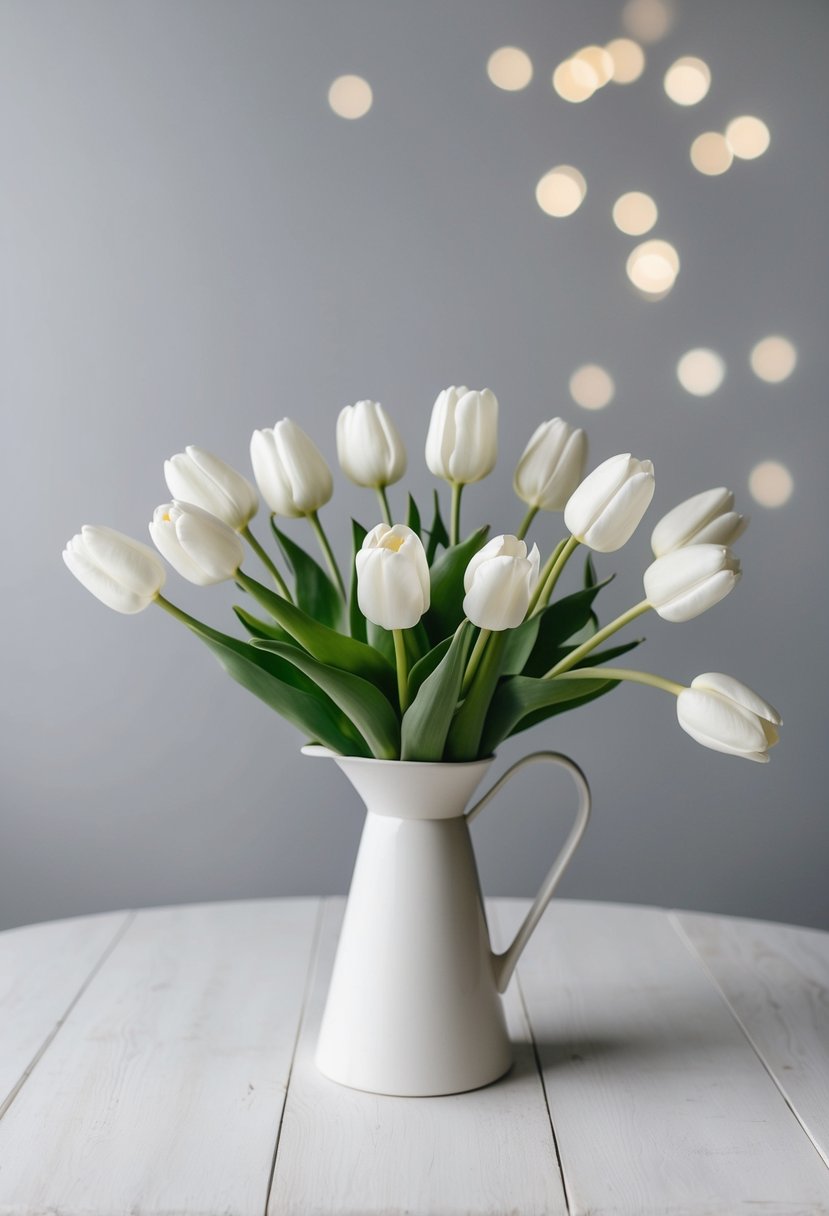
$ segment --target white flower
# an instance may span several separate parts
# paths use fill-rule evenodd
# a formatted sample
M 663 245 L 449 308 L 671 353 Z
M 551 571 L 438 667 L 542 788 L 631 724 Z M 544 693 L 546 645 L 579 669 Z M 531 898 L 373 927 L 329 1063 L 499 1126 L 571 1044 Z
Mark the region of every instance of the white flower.
M 652 462 L 648 460 L 641 461 L 628 454 L 619 454 L 605 461 L 589 474 L 572 494 L 565 507 L 564 518 L 567 528 L 581 543 L 598 552 L 612 552 L 622 547 L 632 535 L 650 504 L 654 490 L 654 475 Z
M 470 391 L 465 386 L 453 387 L 442 390 L 435 402 L 427 437 L 425 454 L 427 466 L 434 475 L 455 484 L 466 484 L 480 480 L 490 472 L 496 463 L 498 404 L 496 397 L 489 389 Z
M 251 459 L 256 480 L 263 497 L 272 511 L 279 515 L 290 517 L 299 517 L 314 513 L 332 497 L 333 483 L 330 470 L 321 453 L 307 434 L 290 419 L 286 418 L 275 424 L 273 428 L 254 431 L 251 441 Z
M 700 493 L 680 503 L 670 511 L 656 524 L 651 537 L 651 545 L 654 556 L 659 557 L 685 546 L 703 543 L 730 545 L 744 532 L 748 524 L 747 518 L 734 511 L 734 494 L 726 488 L 721 487 Z
M 79 533 L 72 537 L 62 554 L 65 564 L 84 587 L 109 607 L 124 614 L 133 614 L 144 610 L 154 599 L 165 582 L 165 569 L 158 557 L 149 547 L 108 527 L 84 525 Z
M 538 547 L 534 545 L 528 556 L 525 541 L 508 534 L 495 537 L 473 556 L 465 570 L 463 611 L 472 623 L 484 629 L 499 631 L 516 627 L 524 620 L 532 594 L 538 581 L 540 559 Z
M 587 454 L 587 438 L 583 429 L 570 427 L 562 418 L 554 418 L 540 424 L 531 437 L 517 466 L 514 477 L 514 490 L 518 497 L 530 506 L 547 511 L 562 510 L 583 477 Z
M 356 558 L 358 602 L 361 611 L 367 619 L 387 630 L 411 628 L 420 620 L 430 605 L 430 575 L 425 551 L 417 534 L 405 525 L 380 523 L 368 533 Z
M 373 488 L 384 487 L 399 481 L 406 471 L 407 459 L 404 445 L 397 429 L 382 406 L 376 402 L 365 400 L 343 408 L 338 418 L 336 435 L 338 460 L 347 477 L 358 485 Z
M 677 698 L 677 715 L 680 726 L 699 743 L 714 750 L 763 763 L 769 761 L 768 750 L 778 742 L 781 718 L 776 709 L 746 686 L 732 677 L 719 673 L 705 673 L 695 678 L 690 687 L 683 690 Z
M 663 619 L 675 622 L 687 621 L 697 616 L 725 597 L 735 586 L 741 575 L 740 562 L 727 547 L 710 544 L 698 544 L 674 551 L 656 559 L 645 572 L 643 580 L 646 598 Z
M 156 508 L 149 530 L 154 543 L 161 554 L 182 577 L 197 585 L 206 586 L 234 578 L 245 556 L 245 549 L 237 533 L 223 521 L 194 505 L 175 501 Z
M 173 499 L 194 504 L 221 520 L 236 531 L 245 528 L 258 510 L 258 497 L 252 484 L 223 460 L 193 445 L 188 445 L 183 453 L 176 454 L 164 463 L 165 481 Z

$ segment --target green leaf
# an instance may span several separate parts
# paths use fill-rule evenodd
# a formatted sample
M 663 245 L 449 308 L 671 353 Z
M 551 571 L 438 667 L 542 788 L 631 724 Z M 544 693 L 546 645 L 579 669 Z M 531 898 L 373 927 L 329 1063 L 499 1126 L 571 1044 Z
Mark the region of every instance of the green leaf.
M 432 565 L 436 556 L 438 547 L 449 548 L 450 538 L 441 515 L 438 491 L 434 489 L 434 510 L 432 527 L 429 533 L 429 539 L 426 551 L 428 565 Z
M 481 528 L 464 541 L 445 550 L 435 561 L 431 569 L 431 606 L 424 619 L 426 629 L 433 645 L 454 633 L 463 618 L 462 602 L 464 597 L 463 579 L 466 568 L 471 558 L 484 545 L 489 529 L 487 525 Z
M 591 553 L 589 551 L 585 560 L 584 575 L 584 588 L 591 588 L 597 586 L 597 577 Z
M 326 571 L 303 549 L 277 528 L 273 516 L 271 516 L 271 527 L 295 580 L 295 599 L 298 606 L 309 616 L 334 630 L 342 628 L 343 606 L 338 589 Z
M 596 651 L 583 657 L 577 665 L 581 668 L 591 666 L 604 665 L 638 647 L 645 639 L 641 638 L 630 642 L 602 650 Z M 565 658 L 575 647 L 566 647 L 561 650 L 561 658 Z
M 252 645 L 288 661 L 311 679 L 346 715 L 367 742 L 374 757 L 380 759 L 395 759 L 399 757 L 400 741 L 400 725 L 397 715 L 389 702 L 374 684 L 354 674 L 325 664 L 292 646 L 263 639 L 254 639 Z
M 367 637 L 366 619 L 359 608 L 358 597 L 356 566 L 356 556 L 367 534 L 367 530 L 359 523 L 352 519 L 352 527 L 353 549 L 351 567 L 349 602 L 349 624 L 351 636 L 359 641 L 366 642 Z
M 452 761 L 469 761 L 491 754 L 491 748 L 481 744 L 484 727 L 501 672 L 506 642 L 505 631 L 491 634 L 479 667 L 466 698 L 457 713 L 450 729 L 445 750 L 446 759 Z
M 537 639 L 523 670 L 524 675 L 536 677 L 542 677 L 556 662 L 559 649 L 590 622 L 593 601 L 601 589 L 611 580 L 604 582 L 575 593 L 551 604 L 540 615 L 541 620 Z
M 506 738 L 556 713 L 571 709 L 611 690 L 619 681 L 574 679 L 568 680 L 565 675 L 552 680 L 536 679 L 518 675 L 502 681 L 493 698 L 483 733 L 481 744 L 482 754 L 490 754 Z
M 393 634 L 371 621 L 367 621 L 367 641 L 369 646 L 380 654 L 390 666 L 396 670 L 396 658 L 394 646 Z
M 290 635 L 275 622 L 266 622 L 252 615 L 238 605 L 234 605 L 233 610 L 237 617 L 249 633 L 255 637 L 261 637 L 288 642 L 292 641 Z
M 448 650 L 452 642 L 453 638 L 446 638 L 428 652 L 410 668 L 408 679 L 409 698 L 414 699 L 423 681 L 433 672 Z
M 421 537 L 421 518 L 419 510 L 413 497 L 410 492 L 408 496 L 407 519 L 407 526 L 415 532 L 420 539 Z
M 442 759 L 448 733 L 460 692 L 473 630 L 469 622 L 464 622 L 457 630 L 446 653 L 437 666 L 421 683 L 416 696 L 402 718 L 401 759 L 410 761 L 437 762 Z
M 518 674 L 522 672 L 535 645 L 542 619 L 542 614 L 536 614 L 523 622 L 517 627 L 508 632 L 502 669 L 502 675 L 509 675 Z

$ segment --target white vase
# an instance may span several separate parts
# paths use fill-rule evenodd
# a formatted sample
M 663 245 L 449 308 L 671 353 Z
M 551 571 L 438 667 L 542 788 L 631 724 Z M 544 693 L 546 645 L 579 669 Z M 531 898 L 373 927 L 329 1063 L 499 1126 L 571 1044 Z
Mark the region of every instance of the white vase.
M 383 1094 L 422 1096 L 464 1092 L 490 1083 L 510 1069 L 512 1056 L 501 1000 L 519 957 L 585 831 L 590 811 L 590 791 L 583 774 L 572 761 L 554 752 L 539 752 L 519 760 L 471 810 L 464 809 L 491 765 L 491 760 L 455 764 L 384 761 L 339 756 L 315 746 L 306 753 L 332 756 L 365 802 L 367 814 L 345 914 L 316 1053 L 317 1067 L 330 1079 L 353 1088 Z M 531 762 L 551 762 L 568 768 L 579 790 L 579 806 L 573 827 L 510 947 L 502 955 L 492 952 L 468 824 L 510 777 Z

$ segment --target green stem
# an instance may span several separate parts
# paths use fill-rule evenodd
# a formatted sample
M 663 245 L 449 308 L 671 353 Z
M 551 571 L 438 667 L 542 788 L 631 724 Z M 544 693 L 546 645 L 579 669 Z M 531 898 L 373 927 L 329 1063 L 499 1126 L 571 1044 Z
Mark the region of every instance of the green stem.
M 200 630 L 203 628 L 203 624 L 179 608 L 164 597 L 160 593 L 155 596 L 155 602 L 172 616 L 189 627 Z
M 481 629 L 470 656 L 462 684 L 460 696 L 461 701 L 465 698 L 470 688 L 492 632 L 487 629 Z
M 399 701 L 401 713 L 405 713 L 409 703 L 408 694 L 408 662 L 404 635 L 403 630 L 396 629 L 392 631 L 393 635 L 395 653 Z
M 597 666 L 568 671 L 565 677 L 569 679 L 574 678 L 594 679 L 599 678 L 633 682 L 663 690 L 677 696 L 685 689 L 683 685 L 651 673 L 629 669 Z
M 450 546 L 458 544 L 460 533 L 460 512 L 461 496 L 463 488 L 463 484 L 459 483 L 452 483 L 451 511 L 450 532 Z
M 344 603 L 348 602 L 344 582 L 331 547 L 318 516 L 318 512 L 314 511 L 308 514 L 307 518 L 315 532 L 332 576 L 338 588 Z
M 543 678 L 552 678 L 577 666 L 581 659 L 610 636 L 651 608 L 649 601 L 645 599 L 628 610 L 595 634 L 548 671 Z
M 534 614 L 539 602 L 547 580 L 566 543 L 566 539 L 562 539 L 556 546 L 540 571 L 535 590 L 530 599 L 527 614 L 528 617 Z
M 537 506 L 530 506 L 516 534 L 518 539 L 523 539 L 526 535 L 535 517 L 539 510 Z
M 385 523 L 390 526 L 392 525 L 392 518 L 385 486 L 377 486 L 376 490 L 380 504 L 382 517 Z
M 274 563 L 267 552 L 253 534 L 249 526 L 245 526 L 240 532 L 271 574 L 279 591 L 289 602 L 293 602 L 291 594 L 288 587 Z

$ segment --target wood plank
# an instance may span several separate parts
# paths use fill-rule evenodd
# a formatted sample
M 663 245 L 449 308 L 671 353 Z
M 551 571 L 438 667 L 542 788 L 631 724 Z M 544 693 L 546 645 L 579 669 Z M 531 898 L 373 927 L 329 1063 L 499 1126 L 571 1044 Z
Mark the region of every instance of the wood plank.
M 686 913 L 673 913 L 672 920 L 716 981 L 731 1009 L 825 1162 L 829 1165 L 829 935 L 815 930 L 754 921 Z
M 68 1010 L 129 920 L 129 912 L 117 912 L 22 927 L 0 933 L 0 1111 L 1 1118 L 45 1048 L 60 1028 Z
M 300 1037 L 277 1155 L 268 1216 L 367 1216 L 403 1213 L 414 1216 L 520 1213 L 524 1216 L 565 1216 L 566 1206 L 542 1089 L 518 994 L 513 990 L 507 1001 L 508 1024 L 516 1045 L 516 1064 L 507 1078 L 475 1093 L 436 1098 L 381 1097 L 340 1087 L 321 1076 L 314 1066 L 313 1055 L 342 913 L 342 903 L 331 901 L 325 909 L 315 981 Z
M 196 1213 L 231 1216 L 262 1216 L 302 1005 L 319 906 L 317 899 L 245 902 L 140 911 L 75 1006 L 0 1125 L 0 1213 L 47 1213 L 51 1216 L 173 1216 Z
M 780 1216 L 829 1213 L 829 1173 L 705 971 L 677 935 L 666 914 L 659 910 L 553 901 L 519 965 L 519 979 L 541 1063 L 572 1216 L 703 1216 L 735 1216 L 749 1212 Z

